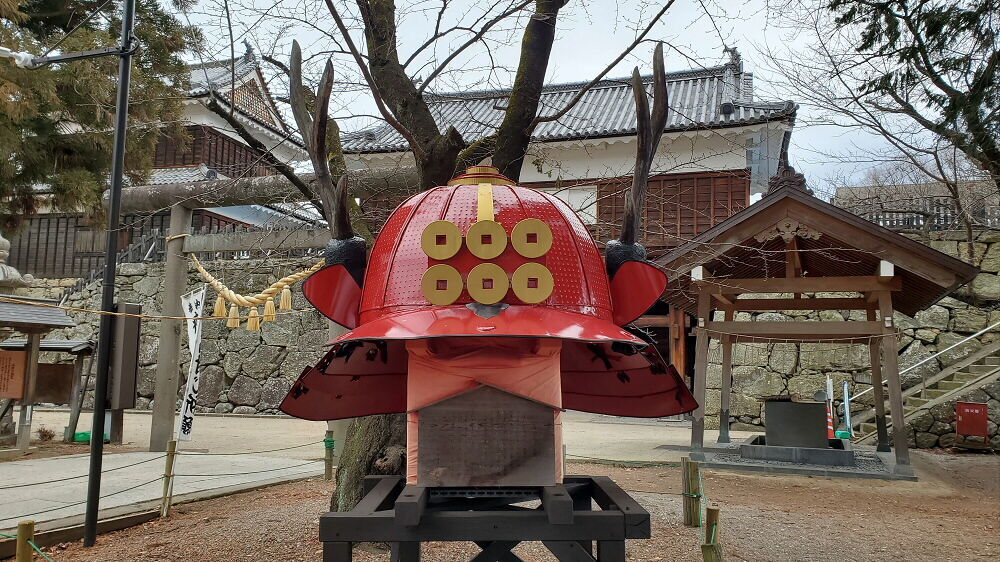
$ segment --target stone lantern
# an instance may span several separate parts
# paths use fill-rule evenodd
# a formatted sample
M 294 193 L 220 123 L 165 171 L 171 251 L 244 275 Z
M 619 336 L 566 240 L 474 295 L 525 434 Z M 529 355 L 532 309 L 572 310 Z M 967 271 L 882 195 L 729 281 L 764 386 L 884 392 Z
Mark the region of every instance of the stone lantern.
M 0 294 L 14 294 L 16 289 L 30 286 L 34 280 L 33 276 L 29 274 L 22 275 L 16 268 L 6 264 L 6 260 L 9 255 L 10 245 L 10 241 L 3 237 L 2 233 L 0 233 Z
M 5 263 L 9 253 L 11 243 L 0 232 L 0 294 L 14 294 L 17 289 L 30 286 L 34 280 L 32 275 L 23 275 L 15 268 Z M 4 411 L 0 411 L 0 436 L 12 434 L 14 427 L 11 408 L 3 408 Z M 0 326 L 0 341 L 7 339 L 11 336 L 12 330 Z M 0 407 L 7 405 L 0 403 Z

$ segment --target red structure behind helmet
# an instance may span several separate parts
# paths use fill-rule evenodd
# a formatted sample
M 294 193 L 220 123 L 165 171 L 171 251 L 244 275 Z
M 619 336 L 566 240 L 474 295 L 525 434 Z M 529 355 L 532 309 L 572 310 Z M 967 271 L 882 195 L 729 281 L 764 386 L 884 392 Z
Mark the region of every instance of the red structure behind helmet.
M 654 417 L 692 411 L 697 405 L 673 367 L 666 366 L 649 342 L 622 327 L 647 310 L 667 286 L 664 274 L 646 262 L 626 262 L 610 281 L 600 252 L 584 224 L 564 202 L 546 193 L 515 185 L 489 167 L 477 167 L 446 185 L 417 194 L 394 211 L 374 243 L 361 289 L 343 265 L 331 265 L 310 277 L 303 286 L 306 296 L 322 313 L 352 330 L 332 342 L 334 347 L 320 363 L 304 372 L 281 405 L 284 412 L 307 419 L 326 420 L 406 411 L 407 339 L 484 337 L 556 338 L 562 340 L 561 367 L 562 407 L 623 416 Z

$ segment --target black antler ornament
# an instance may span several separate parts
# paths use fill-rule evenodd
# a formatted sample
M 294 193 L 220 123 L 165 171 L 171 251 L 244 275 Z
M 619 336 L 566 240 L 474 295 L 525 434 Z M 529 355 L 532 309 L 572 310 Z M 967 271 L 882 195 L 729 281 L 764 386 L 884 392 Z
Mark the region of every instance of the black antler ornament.
M 618 240 L 608 241 L 606 249 L 606 260 L 608 271 L 611 276 L 627 261 L 641 261 L 646 259 L 646 249 L 636 241 L 642 226 L 642 213 L 645 202 L 649 172 L 666 124 L 668 105 L 662 42 L 655 48 L 653 64 L 653 105 L 651 114 L 643 82 L 637 67 L 633 69 L 632 87 L 636 105 L 637 129 L 637 140 L 636 161 L 632 184 L 626 197 L 622 229 Z
M 333 63 L 328 59 L 315 95 L 303 85 L 301 50 L 297 41 L 293 41 L 289 69 L 291 109 L 312 163 L 315 174 L 315 184 L 324 205 L 333 236 L 325 250 L 327 266 L 343 264 L 361 286 L 366 260 L 366 240 L 354 233 L 349 215 L 348 200 L 347 175 L 343 174 L 335 184 L 331 172 L 328 153 L 329 107 L 334 79 Z

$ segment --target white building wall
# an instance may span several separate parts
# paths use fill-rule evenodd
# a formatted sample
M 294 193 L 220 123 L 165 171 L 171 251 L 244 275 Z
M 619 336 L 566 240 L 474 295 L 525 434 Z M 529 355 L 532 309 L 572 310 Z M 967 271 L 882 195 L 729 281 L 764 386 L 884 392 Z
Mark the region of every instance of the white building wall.
M 633 175 L 637 142 L 633 136 L 620 139 L 604 139 L 596 141 L 580 141 L 534 144 L 529 146 L 528 155 L 522 168 L 521 181 L 525 183 L 613 178 Z M 652 174 L 664 174 L 746 169 L 747 165 L 747 134 L 720 134 L 706 131 L 707 135 L 665 135 L 660 144 L 652 168 Z
M 708 172 L 751 169 L 751 193 L 762 193 L 766 188 L 768 179 L 776 173 L 782 137 L 788 126 L 782 122 L 716 130 L 703 130 L 665 134 L 661 140 L 650 175 Z M 594 222 L 596 214 L 597 186 L 591 180 L 632 176 L 635 163 L 636 139 L 631 136 L 596 139 L 534 143 L 529 146 L 520 177 L 521 183 L 560 182 L 565 186 L 552 192 L 569 203 L 586 222 Z M 410 167 L 415 165 L 412 155 L 408 153 L 350 154 L 345 155 L 349 169 L 396 167 Z

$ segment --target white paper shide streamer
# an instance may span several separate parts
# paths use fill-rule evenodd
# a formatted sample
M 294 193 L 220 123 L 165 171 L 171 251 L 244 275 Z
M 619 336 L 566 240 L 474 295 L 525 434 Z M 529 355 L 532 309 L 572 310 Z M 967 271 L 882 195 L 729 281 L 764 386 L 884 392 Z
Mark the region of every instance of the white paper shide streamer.
M 178 426 L 177 437 L 178 441 L 187 441 L 191 440 L 193 428 L 194 413 L 199 385 L 198 360 L 200 353 L 202 322 L 194 319 L 202 317 L 207 286 L 181 296 L 182 308 L 187 319 L 188 343 L 191 356 L 184 395 L 180 410 L 180 422 Z

